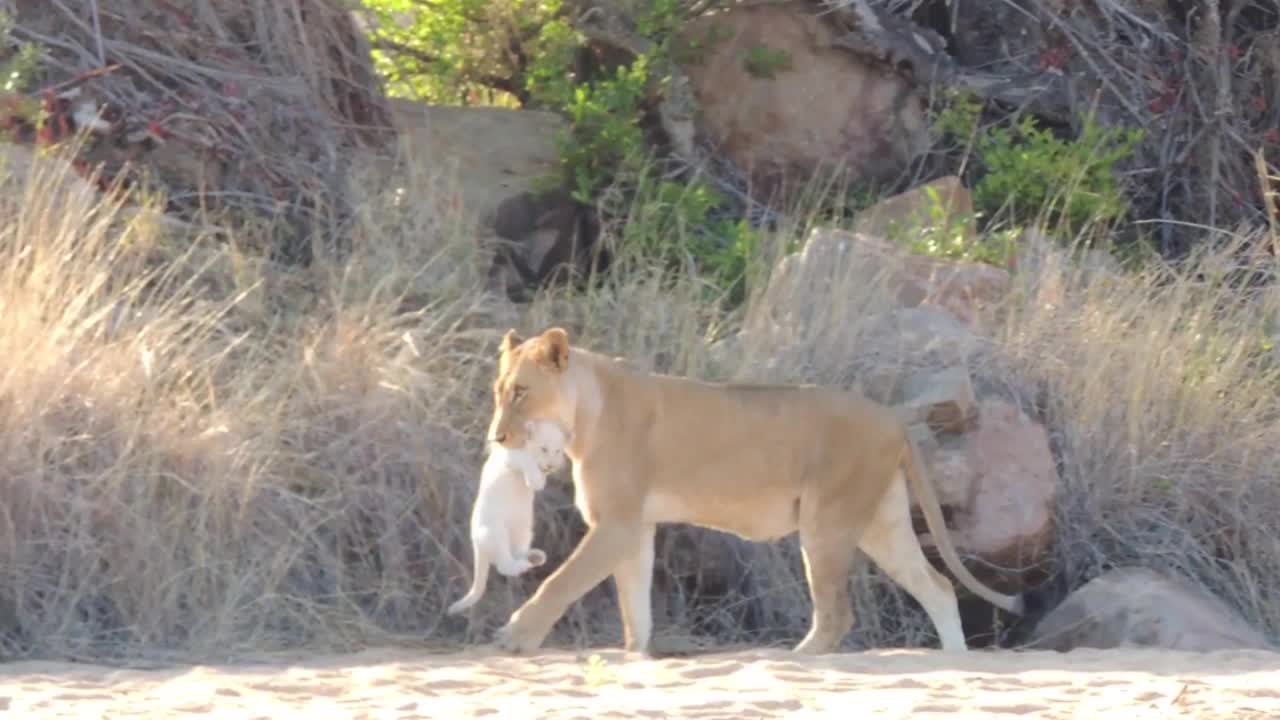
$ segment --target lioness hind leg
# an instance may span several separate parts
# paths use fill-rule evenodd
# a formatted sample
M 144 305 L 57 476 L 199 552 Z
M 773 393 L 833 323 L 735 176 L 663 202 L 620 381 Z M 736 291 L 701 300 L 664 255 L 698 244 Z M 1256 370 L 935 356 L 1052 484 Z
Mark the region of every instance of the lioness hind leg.
M 802 516 L 800 520 L 799 535 L 807 582 L 813 605 L 810 630 L 793 651 L 804 654 L 820 654 L 833 651 L 853 627 L 854 618 L 848 586 L 850 570 L 857 553 L 857 531 L 848 525 L 848 516 L 842 517 L 830 507 L 814 507 L 805 512 L 802 499 Z
M 944 651 L 966 651 L 967 647 L 963 632 L 954 588 L 950 581 L 930 564 L 925 556 L 912 526 L 908 491 L 900 470 L 882 498 L 875 514 L 862 537 L 861 548 L 884 572 L 917 600 L 935 625 Z

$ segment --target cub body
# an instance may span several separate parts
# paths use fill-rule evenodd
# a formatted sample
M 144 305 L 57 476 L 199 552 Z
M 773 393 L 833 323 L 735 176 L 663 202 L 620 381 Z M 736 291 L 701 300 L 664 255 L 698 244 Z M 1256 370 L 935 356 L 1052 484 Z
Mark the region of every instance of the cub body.
M 528 441 L 524 448 L 512 449 L 493 442 L 484 464 L 470 520 L 470 536 L 473 548 L 473 582 L 467 594 L 448 608 L 448 614 L 456 614 L 473 606 L 484 593 L 491 564 L 502 576 L 516 576 L 546 562 L 544 551 L 532 547 L 534 494 L 545 487 L 545 477 L 562 463 L 569 437 L 556 422 L 532 421 L 526 424 Z

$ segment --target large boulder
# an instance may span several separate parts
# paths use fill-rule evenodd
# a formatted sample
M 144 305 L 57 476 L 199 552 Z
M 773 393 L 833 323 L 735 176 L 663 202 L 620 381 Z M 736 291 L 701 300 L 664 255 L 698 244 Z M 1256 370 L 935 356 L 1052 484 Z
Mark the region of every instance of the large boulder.
M 937 488 L 938 498 L 948 516 L 951 536 L 960 552 L 981 557 L 987 564 L 1008 569 L 998 580 L 1016 585 L 1024 572 L 1040 566 L 1054 536 L 1054 507 L 1060 480 L 1045 428 L 1007 400 L 994 397 L 977 398 L 966 367 L 954 366 L 943 369 L 919 371 L 907 377 L 898 396 L 889 399 L 911 430 L 929 478 Z M 927 550 L 936 543 L 926 530 L 921 539 Z
M 924 233 L 936 233 L 967 242 L 976 238 L 975 214 L 971 195 L 959 177 L 948 175 L 914 187 L 898 194 L 882 199 L 873 205 L 857 213 L 850 228 L 855 231 L 896 242 L 907 241 Z
M 739 6 L 697 18 L 681 31 L 679 53 L 699 107 L 702 129 L 722 155 L 750 177 L 752 189 L 763 198 L 780 189 L 788 193 L 802 189 L 818 171 L 841 169 L 857 180 L 891 182 L 930 146 L 924 97 L 890 68 L 869 64 L 838 46 L 840 33 L 802 1 Z
M 971 377 L 967 369 L 961 366 L 953 366 L 936 371 L 928 370 L 917 372 L 907 378 L 904 384 L 906 397 L 902 407 L 908 423 L 923 423 L 936 433 L 961 433 L 973 426 L 977 418 L 977 401 Z
M 981 328 L 987 312 L 998 305 L 1007 295 L 1012 285 L 1008 271 L 985 263 L 952 260 L 913 253 L 901 242 L 896 243 L 855 229 L 864 228 L 903 237 L 904 228 L 919 227 L 917 213 L 932 212 L 925 209 L 935 196 L 944 203 L 936 212 L 942 218 L 963 218 L 962 211 L 969 206 L 962 185 L 941 181 L 931 187 L 938 192 L 896 196 L 866 210 L 855 219 L 854 230 L 814 228 L 799 252 L 783 257 L 775 267 L 761 295 L 751 305 L 743 328 L 749 333 L 804 335 L 806 328 L 828 309 L 814 298 L 830 299 L 875 288 L 899 308 L 941 307 L 966 326 Z
M 1065 652 L 1078 648 L 1156 647 L 1175 650 L 1204 651 L 1235 649 L 1274 649 L 1262 634 L 1248 625 L 1226 604 L 1184 579 L 1141 567 L 1125 567 L 1106 572 L 1076 590 L 1038 622 L 1027 644 L 1031 647 Z
M 810 380 L 815 373 L 829 382 L 849 382 L 866 395 L 895 408 L 917 441 L 926 470 L 936 485 L 957 549 L 1002 569 L 984 574 L 1000 585 L 1020 585 L 1043 561 L 1054 537 L 1053 517 L 1060 480 L 1045 428 L 1008 399 L 980 394 L 969 372 L 992 346 L 986 331 L 989 311 L 1004 301 L 1012 284 L 1007 271 L 987 264 L 955 261 L 910 253 L 906 245 L 912 233 L 933 232 L 928 226 L 948 225 L 957 237 L 972 238 L 971 200 L 959 180 L 944 178 L 886 200 L 859 214 L 851 230 L 815 229 L 799 251 L 780 260 L 763 291 L 749 306 L 742 333 L 719 355 L 763 357 L 739 373 L 775 381 Z M 925 532 L 921 540 L 931 549 L 934 540 Z

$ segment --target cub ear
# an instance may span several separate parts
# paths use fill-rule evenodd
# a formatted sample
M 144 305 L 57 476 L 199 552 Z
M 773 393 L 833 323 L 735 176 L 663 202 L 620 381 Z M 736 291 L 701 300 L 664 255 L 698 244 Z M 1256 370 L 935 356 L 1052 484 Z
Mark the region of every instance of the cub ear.
M 542 333 L 543 359 L 557 371 L 565 371 L 569 358 L 569 337 L 567 331 L 560 327 L 553 327 Z
M 522 343 L 523 339 L 518 336 L 515 329 L 511 328 L 505 333 L 500 344 L 500 353 L 505 354 L 509 352 Z

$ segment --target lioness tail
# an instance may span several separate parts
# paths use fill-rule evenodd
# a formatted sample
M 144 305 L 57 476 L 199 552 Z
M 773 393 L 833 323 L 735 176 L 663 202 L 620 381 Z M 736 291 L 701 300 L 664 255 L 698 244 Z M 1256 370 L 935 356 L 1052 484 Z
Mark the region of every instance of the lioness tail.
M 904 429 L 906 444 L 906 457 L 902 459 L 908 481 L 926 520 L 927 525 L 944 562 L 964 586 L 994 605 L 1009 612 L 1020 615 L 1026 614 L 1022 595 L 1006 595 L 998 593 L 978 581 L 963 564 L 956 551 L 943 516 L 941 506 L 932 483 L 924 477 L 921 471 L 921 456 L 910 432 Z

